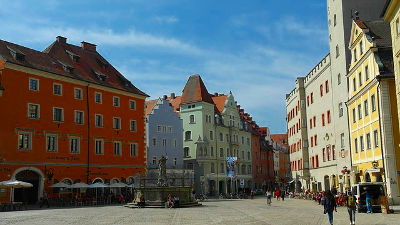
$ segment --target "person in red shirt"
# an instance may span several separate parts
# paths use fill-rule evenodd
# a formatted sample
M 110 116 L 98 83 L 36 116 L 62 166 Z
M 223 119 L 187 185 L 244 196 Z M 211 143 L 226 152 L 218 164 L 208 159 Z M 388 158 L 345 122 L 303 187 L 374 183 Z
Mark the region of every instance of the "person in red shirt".
M 280 199 L 280 191 L 278 188 L 275 193 L 276 197 L 279 202 Z

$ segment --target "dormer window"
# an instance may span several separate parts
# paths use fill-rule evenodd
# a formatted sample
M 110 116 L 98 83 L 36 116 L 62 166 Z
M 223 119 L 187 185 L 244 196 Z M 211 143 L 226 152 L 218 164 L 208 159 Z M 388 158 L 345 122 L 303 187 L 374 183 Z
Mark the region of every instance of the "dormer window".
M 98 63 L 103 69 L 107 69 L 108 65 L 109 64 L 101 59 L 97 58 L 96 59 Z
M 74 67 L 65 63 L 64 63 L 60 61 L 58 61 L 62 66 L 63 70 L 68 73 L 71 73 L 72 74 L 74 70 Z
M 24 61 L 25 59 L 25 54 L 20 51 L 16 49 L 10 48 L 12 47 L 7 46 L 7 47 L 10 51 L 10 53 L 13 57 L 15 60 L 20 61 Z
M 99 72 L 95 71 L 94 72 L 96 75 L 97 79 L 101 81 L 105 81 L 108 77 L 108 76 Z
M 80 56 L 76 54 L 73 53 L 73 52 L 66 50 L 67 54 L 71 57 L 72 61 L 77 62 L 79 62 L 80 58 Z

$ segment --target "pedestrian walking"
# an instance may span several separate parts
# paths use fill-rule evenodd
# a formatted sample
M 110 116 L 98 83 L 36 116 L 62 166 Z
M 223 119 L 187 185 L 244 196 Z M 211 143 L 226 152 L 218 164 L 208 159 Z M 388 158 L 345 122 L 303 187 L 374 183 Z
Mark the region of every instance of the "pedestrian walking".
M 346 198 L 346 204 L 349 215 L 350 223 L 350 225 L 355 225 L 355 217 L 356 205 L 356 201 L 354 196 L 350 190 Z
M 266 193 L 267 201 L 267 205 L 271 205 L 272 191 L 269 189 L 267 189 Z
M 252 189 L 250 193 L 251 197 L 252 200 L 254 196 L 254 190 Z
M 365 189 L 367 188 L 364 188 L 365 192 L 364 192 L 366 197 L 366 201 L 367 213 L 373 213 L 372 204 L 371 194 L 370 194 L 368 190 Z
M 284 201 L 285 195 L 286 194 L 285 190 L 282 190 L 281 193 L 281 197 L 282 201 Z
M 275 195 L 278 202 L 280 199 L 280 192 L 279 188 L 275 191 Z
M 42 200 L 40 206 L 41 209 L 42 207 L 42 206 L 46 204 L 48 209 L 50 207 L 49 203 L 48 196 L 47 192 L 43 192 Z
M 328 190 L 327 192 L 326 190 L 325 196 L 324 213 L 324 214 L 328 214 L 329 223 L 332 225 L 333 223 L 333 211 L 335 210 L 337 213 L 336 207 L 336 203 L 335 199 L 330 190 Z

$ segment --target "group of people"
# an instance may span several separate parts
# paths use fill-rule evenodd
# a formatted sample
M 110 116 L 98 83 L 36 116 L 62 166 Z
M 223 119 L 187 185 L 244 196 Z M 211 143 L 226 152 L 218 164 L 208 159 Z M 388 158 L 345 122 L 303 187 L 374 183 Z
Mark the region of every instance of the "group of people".
M 329 223 L 333 225 L 333 211 L 337 212 L 337 203 L 335 197 L 330 190 L 329 190 L 324 193 L 324 194 L 319 202 L 324 206 L 324 214 L 328 214 Z M 356 201 L 355 197 L 351 191 L 350 191 L 344 195 L 344 198 L 347 209 L 349 216 L 350 224 L 353 225 L 355 224 Z
M 284 190 L 281 191 L 279 188 L 275 190 L 275 192 L 274 192 L 270 189 L 267 189 L 266 193 L 265 194 L 267 198 L 267 205 L 271 205 L 271 201 L 273 196 L 274 193 L 275 195 L 275 196 L 278 202 L 281 198 L 283 202 L 286 194 L 286 191 Z
M 174 196 L 173 198 L 171 195 L 172 194 L 168 194 L 167 198 L 166 205 L 168 208 L 179 207 L 179 205 L 180 201 L 179 196 L 175 195 Z

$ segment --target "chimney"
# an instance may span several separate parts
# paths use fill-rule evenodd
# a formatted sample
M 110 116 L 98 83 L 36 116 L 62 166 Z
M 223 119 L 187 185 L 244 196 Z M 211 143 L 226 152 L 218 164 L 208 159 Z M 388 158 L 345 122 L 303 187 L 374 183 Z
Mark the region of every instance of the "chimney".
M 163 99 L 166 100 L 167 99 L 167 95 L 163 95 Z
M 56 39 L 56 41 L 60 43 L 64 43 L 65 44 L 67 40 L 67 38 L 61 36 L 57 36 Z
M 171 93 L 170 96 L 171 99 L 175 99 L 176 98 L 175 93 Z
M 97 45 L 86 42 L 82 41 L 84 42 L 81 42 L 81 48 L 84 48 L 82 49 L 92 51 L 96 52 L 96 46 Z

